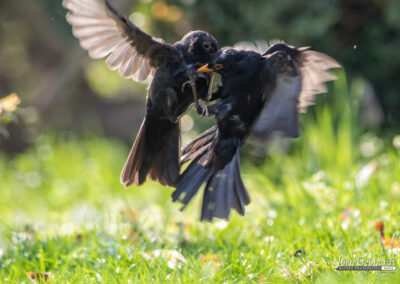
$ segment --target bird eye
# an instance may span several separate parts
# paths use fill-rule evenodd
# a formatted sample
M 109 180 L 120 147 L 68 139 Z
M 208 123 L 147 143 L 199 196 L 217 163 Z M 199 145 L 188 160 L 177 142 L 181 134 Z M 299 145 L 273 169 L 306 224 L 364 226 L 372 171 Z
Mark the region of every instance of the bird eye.
M 211 49 L 211 44 L 208 42 L 204 42 L 203 45 L 202 45 L 205 50 L 208 51 Z
M 223 65 L 221 64 L 215 64 L 214 67 L 216 71 L 217 69 L 217 71 L 222 69 L 223 67 Z

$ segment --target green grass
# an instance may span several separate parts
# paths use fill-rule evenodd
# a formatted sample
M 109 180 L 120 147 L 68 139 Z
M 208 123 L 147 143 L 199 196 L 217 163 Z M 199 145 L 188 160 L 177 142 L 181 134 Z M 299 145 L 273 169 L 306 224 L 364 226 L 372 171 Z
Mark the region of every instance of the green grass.
M 400 205 L 400 151 L 392 145 L 393 134 L 383 138 L 370 133 L 362 133 L 357 123 L 358 104 L 356 98 L 362 87 L 356 83 L 351 84 L 349 94 L 343 74 L 339 73 L 340 79 L 330 94 L 321 97 L 315 110 L 302 117 L 304 136 L 295 140 L 288 154 L 274 148 L 270 157 L 261 162 L 247 155 L 242 158 L 243 179 L 253 199 L 244 218 L 232 213 L 229 223 L 218 221 L 210 224 L 198 222 L 201 193 L 184 212 L 179 211 L 180 205 L 172 203 L 170 196 L 173 190 L 148 181 L 144 186 L 125 189 L 119 184 L 119 174 L 129 149 L 118 142 L 93 136 L 78 141 L 69 133 L 43 136 L 30 150 L 11 159 L 0 158 L 0 282 L 29 282 L 28 272 L 41 273 L 50 272 L 54 283 L 100 282 L 109 283 L 124 283 L 183 282 L 187 283 L 246 282 L 387 283 L 400 283 L 399 266 L 396 273 L 364 272 L 339 272 L 335 270 L 338 258 L 358 256 L 382 258 L 394 257 L 400 264 L 400 253 L 394 254 L 390 247 L 382 247 L 373 222 L 378 220 L 384 222 L 386 236 L 400 239 L 399 227 Z M 360 171 L 368 165 L 373 170 L 368 179 L 360 179 Z M 313 262 L 312 270 L 301 272 L 308 262 Z M 302 251 L 295 256 L 297 249 Z

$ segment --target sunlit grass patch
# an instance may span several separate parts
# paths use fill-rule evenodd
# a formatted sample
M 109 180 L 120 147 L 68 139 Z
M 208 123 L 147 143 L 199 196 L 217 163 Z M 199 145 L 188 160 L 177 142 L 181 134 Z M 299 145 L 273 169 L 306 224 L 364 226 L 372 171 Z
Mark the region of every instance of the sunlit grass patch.
M 399 266 L 396 273 L 366 272 L 339 272 L 335 270 L 339 257 L 394 258 L 399 265 L 400 254 L 395 241 L 399 240 L 400 192 L 400 154 L 396 136 L 380 137 L 372 133 L 363 133 L 357 124 L 357 106 L 344 81 L 344 74 L 339 74 L 340 80 L 333 92 L 322 97 L 314 110 L 302 117 L 303 136 L 293 142 L 288 153 L 274 151 L 262 162 L 245 155 L 241 158 L 243 177 L 252 199 L 244 218 L 233 212 L 229 222 L 217 221 L 211 224 L 198 222 L 201 194 L 183 212 L 179 211 L 180 205 L 171 203 L 172 190 L 149 181 L 142 187 L 123 188 L 119 182 L 119 174 L 129 148 L 116 141 L 94 136 L 79 140 L 68 134 L 42 136 L 35 146 L 10 160 L 0 158 L 1 199 L 0 204 L 0 281 L 27 282 L 33 277 L 43 280 L 47 274 L 51 282 L 141 282 L 145 283 L 160 282 L 265 282 L 374 283 L 378 282 L 395 283 L 400 281 Z M 384 238 L 376 229 L 378 222 L 384 224 Z

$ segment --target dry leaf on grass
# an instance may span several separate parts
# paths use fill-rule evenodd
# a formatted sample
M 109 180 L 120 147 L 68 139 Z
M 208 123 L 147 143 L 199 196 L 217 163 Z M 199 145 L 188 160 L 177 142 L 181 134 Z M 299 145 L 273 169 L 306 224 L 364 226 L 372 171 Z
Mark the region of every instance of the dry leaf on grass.
M 385 237 L 384 228 L 384 223 L 381 221 L 375 221 L 374 224 L 375 229 L 380 233 L 380 237 L 384 247 L 399 248 L 400 246 L 396 238 L 392 237 Z
M 46 281 L 51 279 L 52 277 L 52 273 L 50 272 L 39 273 L 35 272 L 29 272 L 27 273 L 30 280 L 34 281 L 34 282 L 38 280 L 41 281 L 45 280 Z
M 201 256 L 201 262 L 203 263 L 207 263 L 211 261 L 218 262 L 218 256 L 215 254 L 207 254 L 209 255 Z

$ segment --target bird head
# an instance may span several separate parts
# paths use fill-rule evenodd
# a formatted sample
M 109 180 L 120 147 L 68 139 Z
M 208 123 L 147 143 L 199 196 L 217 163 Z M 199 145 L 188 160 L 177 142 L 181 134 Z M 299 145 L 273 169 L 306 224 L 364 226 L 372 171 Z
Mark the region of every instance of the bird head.
M 257 61 L 263 58 L 258 53 L 249 51 L 241 51 L 233 49 L 226 49 L 220 51 L 215 54 L 208 64 L 204 65 L 196 70 L 199 72 L 215 72 L 219 73 L 223 76 L 231 76 L 248 74 L 252 74 L 257 67 Z
M 175 44 L 184 54 L 188 63 L 197 63 L 204 64 L 210 61 L 214 54 L 219 50 L 219 46 L 217 40 L 210 34 L 206 32 L 202 31 L 193 31 L 186 34 L 180 41 Z

